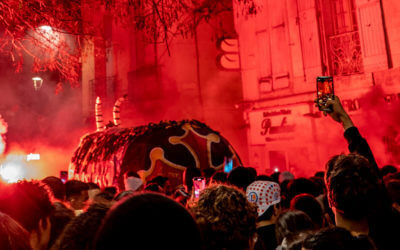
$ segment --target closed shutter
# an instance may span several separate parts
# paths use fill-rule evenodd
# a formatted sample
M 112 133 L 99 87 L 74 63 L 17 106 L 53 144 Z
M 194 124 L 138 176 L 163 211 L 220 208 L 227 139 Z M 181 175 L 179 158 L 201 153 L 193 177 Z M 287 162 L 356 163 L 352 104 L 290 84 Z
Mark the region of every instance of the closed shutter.
M 259 83 L 259 90 L 261 95 L 268 92 L 272 91 L 272 64 L 271 60 L 270 41 L 270 37 L 267 30 L 263 30 L 256 33 L 257 44 L 258 54 L 258 69 L 259 75 L 258 79 Z
M 387 69 L 387 59 L 384 36 L 381 11 L 380 6 L 380 2 L 377 0 L 371 2 L 367 2 L 364 0 L 356 1 L 357 5 L 359 28 L 362 52 L 363 55 L 364 69 L 365 72 L 370 72 L 383 69 Z
M 315 0 L 297 0 L 300 30 L 301 42 L 303 53 L 303 59 L 305 70 L 306 77 L 306 81 L 313 81 L 318 76 L 322 74 L 321 59 L 321 55 L 318 25 L 317 15 L 315 3 Z
M 286 13 L 286 1 L 269 0 L 269 5 L 268 6 L 270 18 L 270 31 L 271 53 L 272 68 L 273 82 L 273 90 L 278 89 L 285 88 L 289 87 L 290 73 L 291 61 L 291 57 L 289 43 L 287 33 Z

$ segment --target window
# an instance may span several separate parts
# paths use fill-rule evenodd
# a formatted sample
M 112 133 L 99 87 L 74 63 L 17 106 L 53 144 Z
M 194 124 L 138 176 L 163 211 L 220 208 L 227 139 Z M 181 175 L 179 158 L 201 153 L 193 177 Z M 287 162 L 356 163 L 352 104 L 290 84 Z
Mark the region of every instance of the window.
M 259 66 L 258 71 L 259 88 L 260 98 L 266 97 L 272 91 L 288 88 L 290 84 L 291 76 L 291 63 L 289 63 L 291 58 L 291 48 L 289 44 L 286 2 L 285 1 L 267 0 L 265 2 L 264 9 L 258 13 L 258 26 L 256 33 L 256 38 L 257 42 Z
M 348 32 L 356 31 L 357 29 L 357 23 L 354 3 L 353 0 L 332 0 L 331 3 L 332 16 L 336 18 L 333 18 L 334 30 L 334 34 L 336 35 Z
M 325 37 L 321 38 L 326 40 L 326 51 L 330 74 L 336 76 L 345 76 L 364 73 L 360 37 L 357 23 L 356 10 L 354 0 L 320 0 L 320 6 L 322 14 L 322 21 L 320 22 L 323 26 L 322 28 Z

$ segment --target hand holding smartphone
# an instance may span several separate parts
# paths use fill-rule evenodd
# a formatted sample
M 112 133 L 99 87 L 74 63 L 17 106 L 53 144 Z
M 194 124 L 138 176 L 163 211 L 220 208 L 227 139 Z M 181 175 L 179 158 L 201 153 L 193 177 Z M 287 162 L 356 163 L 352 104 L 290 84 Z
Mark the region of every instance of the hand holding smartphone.
M 193 180 L 194 196 L 196 199 L 199 198 L 200 194 L 201 191 L 205 189 L 206 185 L 206 179 L 203 177 L 194 177 Z
M 60 177 L 61 181 L 65 184 L 68 180 L 68 172 L 66 171 L 60 171 Z
M 319 110 L 328 112 L 329 113 L 333 112 L 332 107 L 327 106 L 326 104 L 329 99 L 333 100 L 334 98 L 334 90 L 333 77 L 331 76 L 320 76 L 316 78 L 317 92 L 317 103 Z

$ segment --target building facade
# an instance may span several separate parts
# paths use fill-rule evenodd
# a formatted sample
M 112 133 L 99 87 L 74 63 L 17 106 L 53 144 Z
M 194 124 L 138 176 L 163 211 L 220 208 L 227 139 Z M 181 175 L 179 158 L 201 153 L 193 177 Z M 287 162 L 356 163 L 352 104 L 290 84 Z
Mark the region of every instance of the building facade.
M 234 20 L 232 12 L 227 11 L 219 14 L 206 22 L 201 22 L 197 27 L 193 35 L 187 38 L 175 37 L 168 41 L 168 48 L 164 42 L 155 44 L 147 41 L 144 33 L 132 27 L 123 27 L 115 22 L 110 14 L 105 8 L 104 11 L 92 10 L 96 13 L 85 13 L 85 18 L 90 18 L 104 27 L 104 34 L 99 34 L 103 39 L 94 40 L 86 44 L 87 50 L 84 54 L 82 66 L 82 80 L 83 112 L 93 125 L 94 113 L 94 106 L 97 95 L 101 98 L 103 103 L 103 114 L 106 122 L 112 119 L 112 106 L 119 97 L 128 94 L 128 101 L 121 106 L 121 119 L 123 127 L 143 125 L 152 122 L 158 122 L 162 120 L 196 119 L 205 123 L 228 139 L 244 161 L 247 161 L 246 129 L 241 111 L 234 106 L 242 100 L 242 89 L 237 48 L 237 40 L 230 38 L 235 38 Z
M 313 102 L 316 97 L 316 76 L 334 76 L 335 93 L 341 98 L 343 104 L 363 134 L 369 141 L 379 164 L 398 164 L 399 127 L 396 118 L 397 107 L 400 94 L 400 68 L 399 22 L 400 1 L 390 0 L 255 0 L 257 13 L 253 15 L 246 14 L 244 1 L 234 1 L 234 10 L 235 24 L 238 38 L 244 101 L 240 105 L 247 125 L 249 164 L 256 167 L 260 173 L 289 170 L 299 175 L 309 175 L 317 170 L 322 170 L 329 157 L 346 151 L 346 145 L 339 125 L 321 115 Z

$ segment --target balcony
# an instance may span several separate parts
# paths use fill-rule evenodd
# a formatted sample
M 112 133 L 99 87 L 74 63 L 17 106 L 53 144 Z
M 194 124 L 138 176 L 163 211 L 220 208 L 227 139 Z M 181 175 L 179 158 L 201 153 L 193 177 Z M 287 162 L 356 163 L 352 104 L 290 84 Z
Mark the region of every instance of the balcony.
M 331 36 L 328 38 L 329 48 L 329 55 L 331 70 L 331 74 L 335 76 L 347 76 L 356 74 L 360 74 L 364 73 L 362 56 L 360 39 L 358 31 L 352 31 L 354 32 L 349 32 L 338 35 Z

